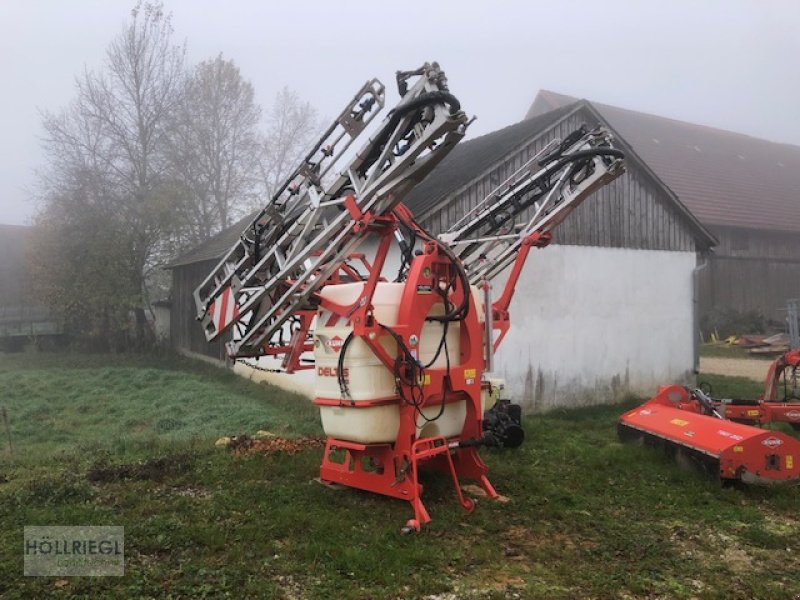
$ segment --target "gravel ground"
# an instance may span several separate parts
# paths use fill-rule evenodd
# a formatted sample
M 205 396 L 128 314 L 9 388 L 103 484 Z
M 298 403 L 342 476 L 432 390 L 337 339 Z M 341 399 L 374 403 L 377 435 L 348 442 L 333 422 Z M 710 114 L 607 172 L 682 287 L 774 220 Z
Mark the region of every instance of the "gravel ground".
M 770 361 L 755 359 L 722 358 L 716 357 L 701 357 L 700 362 L 700 369 L 701 373 L 706 373 L 729 376 L 736 376 L 745 377 L 762 382 L 766 376 Z

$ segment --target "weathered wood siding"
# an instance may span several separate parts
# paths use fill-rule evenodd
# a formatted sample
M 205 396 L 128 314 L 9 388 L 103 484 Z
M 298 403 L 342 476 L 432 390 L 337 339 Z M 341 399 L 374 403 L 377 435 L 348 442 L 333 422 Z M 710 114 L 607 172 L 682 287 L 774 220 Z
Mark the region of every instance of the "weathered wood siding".
M 193 293 L 196 288 L 211 271 L 219 260 L 210 260 L 177 267 L 172 270 L 172 299 L 170 325 L 171 344 L 176 349 L 204 355 L 208 357 L 220 360 L 225 360 L 224 342 L 228 340 L 228 335 L 210 343 L 206 341 L 204 333 L 200 324 L 195 318 L 196 312 Z
M 701 273 L 700 284 L 701 312 L 705 315 L 725 309 L 741 311 L 756 311 L 771 319 L 781 321 L 785 316 L 786 301 L 791 298 L 800 298 L 800 234 L 728 228 L 713 228 L 714 233 L 720 242 L 710 259 L 708 267 Z
M 673 202 L 647 172 L 628 161 L 626 173 L 611 184 L 604 187 L 572 213 L 555 232 L 555 242 L 562 244 L 657 250 L 694 251 L 696 238 L 685 217 L 669 205 Z M 555 137 L 563 138 L 583 124 L 594 125 L 594 116 L 580 110 L 510 155 L 500 164 L 493 165 L 485 172 L 476 174 L 476 180 L 447 197 L 432 211 L 422 217 L 422 225 L 435 233 L 441 232 L 474 207 Z

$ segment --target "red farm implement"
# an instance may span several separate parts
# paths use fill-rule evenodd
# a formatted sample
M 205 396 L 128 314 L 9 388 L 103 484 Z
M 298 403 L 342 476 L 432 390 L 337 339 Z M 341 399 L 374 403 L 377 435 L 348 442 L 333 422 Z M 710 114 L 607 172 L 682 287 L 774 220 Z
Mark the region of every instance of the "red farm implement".
M 662 448 L 678 461 L 687 463 L 722 481 L 738 481 L 762 484 L 792 482 L 800 480 L 800 441 L 788 435 L 725 419 L 718 409 L 718 404 L 699 390 L 691 390 L 681 386 L 662 386 L 655 397 L 641 406 L 624 414 L 618 424 L 619 437 L 625 441 L 637 441 Z
M 469 120 L 448 88 L 444 72 L 434 63 L 396 75 L 401 100 L 368 139 L 364 131 L 384 103 L 384 86 L 374 79 L 363 87 L 195 293 L 197 315 L 210 341 L 231 330 L 228 354 L 233 360 L 275 357 L 285 372 L 314 368 L 315 396 L 327 438 L 320 479 L 409 501 L 415 513 L 404 529 L 414 531 L 431 519 L 421 500 L 420 469 L 444 471 L 454 482 L 460 505 L 469 511 L 474 505 L 460 494 L 459 476 L 476 480 L 490 497 L 497 497 L 478 452 L 480 445 L 516 445 L 522 438 L 518 411 L 501 403 L 489 411 L 492 355 L 509 327 L 509 306 L 518 277 L 531 249 L 546 247 L 554 230 L 585 198 L 623 173 L 622 156 L 607 130 L 581 128 L 563 140 L 555 140 L 529 159 L 447 231 L 434 236 L 421 227 L 401 200 L 443 159 L 464 135 Z M 508 268 L 510 272 L 499 297 L 492 300 L 491 281 Z M 357 137 L 366 141 L 359 151 L 348 150 Z M 401 264 L 389 270 L 390 254 Z M 365 248 L 376 249 L 368 261 Z

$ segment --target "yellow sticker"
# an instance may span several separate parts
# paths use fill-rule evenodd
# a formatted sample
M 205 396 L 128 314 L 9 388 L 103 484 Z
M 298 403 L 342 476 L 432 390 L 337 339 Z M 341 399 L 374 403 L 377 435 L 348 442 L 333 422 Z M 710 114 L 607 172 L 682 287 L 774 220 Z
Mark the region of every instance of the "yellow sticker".
M 747 413 L 748 416 L 756 417 L 760 415 L 760 411 L 756 410 L 748 410 Z
M 431 381 L 431 377 L 429 374 L 425 374 L 424 376 L 423 385 L 430 385 Z
M 736 453 L 740 453 L 744 452 L 744 450 L 743 446 L 735 446 L 734 445 L 733 450 Z
M 670 422 L 675 425 L 682 426 L 686 426 L 689 422 L 685 420 L 676 418 L 677 419 L 672 419 Z
M 476 376 L 476 369 L 465 369 L 464 371 L 464 375 L 465 379 L 470 379 L 470 378 L 474 379 Z
M 793 469 L 793 456 L 791 455 L 787 455 L 786 458 L 786 468 L 789 469 Z

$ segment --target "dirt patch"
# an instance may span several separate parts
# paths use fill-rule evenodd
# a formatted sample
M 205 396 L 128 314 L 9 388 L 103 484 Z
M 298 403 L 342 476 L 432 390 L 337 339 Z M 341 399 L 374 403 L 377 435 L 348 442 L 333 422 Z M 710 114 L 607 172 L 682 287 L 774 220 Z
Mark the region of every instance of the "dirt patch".
M 276 437 L 264 439 L 253 439 L 246 436 L 239 436 L 231 440 L 230 448 L 234 455 L 255 454 L 263 454 L 267 455 L 280 453 L 289 455 L 293 455 L 306 449 L 310 448 L 321 447 L 325 445 L 325 440 L 321 438 L 310 438 L 306 437 L 292 438 L 282 438 Z
M 189 455 L 175 455 L 150 459 L 142 462 L 118 465 L 96 464 L 87 473 L 87 480 L 96 483 L 106 483 L 127 480 L 149 480 L 158 481 L 185 473 L 192 467 L 193 461 Z
M 597 547 L 597 542 L 583 537 L 566 535 L 559 532 L 552 532 L 545 535 L 538 535 L 529 528 L 519 525 L 515 525 L 508 528 L 503 534 L 503 539 L 506 544 L 505 549 L 506 556 L 513 556 L 513 551 L 523 549 L 561 548 L 570 552 L 585 550 L 591 550 Z
M 756 381 L 763 382 L 771 362 L 755 359 L 724 358 L 716 357 L 701 357 L 700 362 L 700 372 L 705 373 L 727 376 L 732 376 L 745 377 Z
M 185 487 L 187 488 L 176 489 L 174 493 L 179 496 L 192 498 L 197 499 L 204 499 L 208 498 L 213 494 L 208 490 L 203 488 L 195 487 Z

